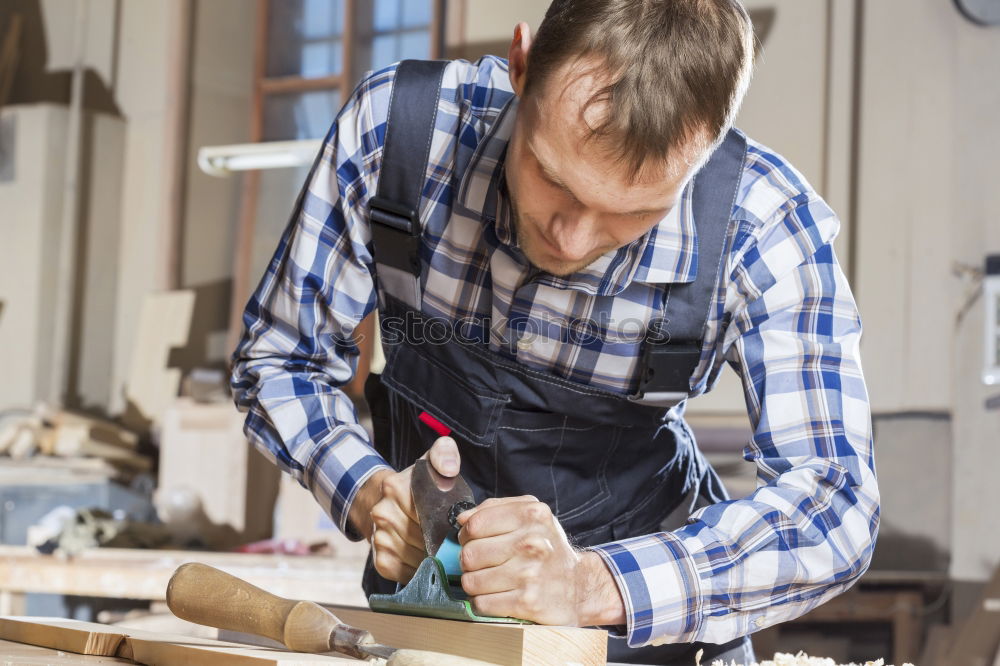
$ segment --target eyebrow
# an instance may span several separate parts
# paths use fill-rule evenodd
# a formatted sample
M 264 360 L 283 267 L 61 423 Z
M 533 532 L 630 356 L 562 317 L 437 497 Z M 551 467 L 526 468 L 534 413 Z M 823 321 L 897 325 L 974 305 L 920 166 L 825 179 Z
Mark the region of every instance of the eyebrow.
M 579 197 L 564 183 L 561 180 L 552 168 L 541 159 L 528 141 L 528 148 L 534 158 L 539 165 L 544 177 L 557 187 L 561 189 L 578 201 Z M 621 212 L 620 215 L 636 216 L 637 217 L 657 213 L 669 212 L 676 203 L 666 207 L 662 207 L 645 209 L 638 209 L 633 211 Z

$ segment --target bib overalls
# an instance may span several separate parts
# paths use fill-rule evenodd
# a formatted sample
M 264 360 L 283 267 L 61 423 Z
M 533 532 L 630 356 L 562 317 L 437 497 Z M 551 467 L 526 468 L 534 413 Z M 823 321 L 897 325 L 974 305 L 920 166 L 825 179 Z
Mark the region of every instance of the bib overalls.
M 444 62 L 404 61 L 398 70 L 391 103 L 378 193 L 370 207 L 379 300 L 379 313 L 386 364 L 383 374 L 370 376 L 365 391 L 373 413 L 375 447 L 397 471 L 406 468 L 427 451 L 439 435 L 418 418 L 424 411 L 450 428 L 460 450 L 462 474 L 480 502 L 489 497 L 532 495 L 549 505 L 573 544 L 585 547 L 680 527 L 696 507 L 729 499 L 719 478 L 700 452 L 682 416 L 691 376 L 699 360 L 704 326 L 717 286 L 732 209 L 746 147 L 745 136 L 733 130 L 694 180 L 693 203 L 699 246 L 699 267 L 695 282 L 671 287 L 664 311 L 670 335 L 652 326 L 645 342 L 639 393 L 628 396 L 577 383 L 522 365 L 489 349 L 486 341 L 464 338 L 460 329 L 442 330 L 449 324 L 420 314 L 419 205 L 427 159 L 426 151 L 402 148 L 429 145 Z M 722 646 L 710 644 L 663 645 L 629 649 L 621 639 L 609 639 L 609 662 L 693 665 L 696 651 L 704 648 L 704 663 L 720 657 L 746 664 L 753 661 L 748 637 Z M 366 594 L 395 592 L 396 585 L 375 573 L 370 556 L 363 582 Z

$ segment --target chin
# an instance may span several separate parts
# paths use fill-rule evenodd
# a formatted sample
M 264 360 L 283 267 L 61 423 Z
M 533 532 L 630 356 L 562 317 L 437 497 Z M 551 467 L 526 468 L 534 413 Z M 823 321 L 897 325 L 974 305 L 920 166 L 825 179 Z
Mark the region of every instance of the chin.
M 558 277 L 565 277 L 577 272 L 596 260 L 600 253 L 581 261 L 565 261 L 539 250 L 539 245 L 544 245 L 544 241 L 537 242 L 533 235 L 534 231 L 527 228 L 523 221 L 515 214 L 515 225 L 520 241 L 520 249 L 532 266 L 551 275 Z
M 571 262 L 561 261 L 552 257 L 540 256 L 534 251 L 533 247 L 522 247 L 522 250 L 529 262 L 536 268 L 557 277 L 565 277 L 577 272 L 590 264 L 592 260 L 577 262 Z

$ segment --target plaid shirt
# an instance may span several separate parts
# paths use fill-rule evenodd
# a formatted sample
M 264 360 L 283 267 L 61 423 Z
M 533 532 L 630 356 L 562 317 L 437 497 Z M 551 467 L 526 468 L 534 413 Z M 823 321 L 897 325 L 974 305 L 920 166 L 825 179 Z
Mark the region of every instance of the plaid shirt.
M 854 300 L 832 249 L 840 223 L 826 204 L 783 158 L 751 140 L 734 208 L 724 273 L 708 323 L 701 362 L 691 381 L 693 395 L 711 389 L 725 361 L 740 375 L 754 432 L 744 457 L 757 465 L 758 488 L 751 496 L 699 509 L 680 530 L 643 536 L 594 548 L 610 567 L 626 604 L 628 644 L 701 641 L 722 642 L 800 615 L 847 588 L 868 567 L 879 517 L 868 401 L 859 358 L 860 323 Z M 565 279 L 534 271 L 518 250 L 504 188 L 503 159 L 517 109 L 504 61 L 487 57 L 475 65 L 457 60 L 446 69 L 423 195 L 422 310 L 428 315 L 485 322 L 490 347 L 528 366 L 622 393 L 635 388 L 639 344 L 633 325 L 658 316 L 667 284 L 694 280 L 698 260 L 689 186 L 679 205 L 646 235 Z M 238 407 L 248 411 L 246 434 L 261 451 L 305 485 L 346 533 L 349 506 L 361 484 L 387 463 L 373 450 L 351 402 L 340 389 L 355 373 L 358 352 L 352 336 L 356 326 L 376 305 L 367 204 L 376 189 L 394 66 L 367 76 L 334 122 L 270 266 L 244 312 L 244 335 L 234 355 L 233 386 Z M 567 335 L 581 319 L 601 335 Z

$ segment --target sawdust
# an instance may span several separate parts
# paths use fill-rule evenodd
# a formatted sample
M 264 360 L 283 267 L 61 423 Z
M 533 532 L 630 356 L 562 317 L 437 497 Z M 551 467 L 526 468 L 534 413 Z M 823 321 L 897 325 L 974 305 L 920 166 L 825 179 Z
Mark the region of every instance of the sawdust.
M 734 661 L 728 663 L 721 660 L 714 661 L 711 666 L 885 666 L 883 659 L 868 661 L 861 665 L 853 663 L 845 665 L 838 664 L 832 659 L 827 658 L 811 657 L 802 651 L 795 655 L 783 653 L 776 653 L 772 660 L 766 660 L 760 663 L 748 664 L 738 664 Z M 701 662 L 702 650 L 696 655 L 696 666 L 702 666 Z M 903 664 L 903 666 L 914 666 L 911 664 Z

